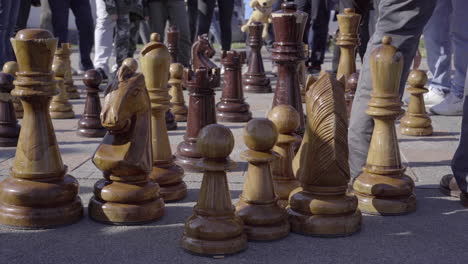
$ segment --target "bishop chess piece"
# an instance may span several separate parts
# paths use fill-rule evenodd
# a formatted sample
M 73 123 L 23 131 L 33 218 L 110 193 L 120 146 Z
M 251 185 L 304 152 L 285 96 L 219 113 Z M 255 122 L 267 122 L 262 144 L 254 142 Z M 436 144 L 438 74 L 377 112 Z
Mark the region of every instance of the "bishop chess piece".
M 102 75 L 97 71 L 92 69 L 87 71 L 84 76 L 83 82 L 86 86 L 86 99 L 84 111 L 82 118 L 78 122 L 78 126 L 77 135 L 84 137 L 103 137 L 107 131 L 102 125 L 100 119 L 101 105 L 99 95 L 99 87 L 102 81 Z
M 169 74 L 170 55 L 165 45 L 160 42 L 147 44 L 141 52 L 140 60 L 142 67 L 141 67 L 145 78 L 146 88 L 148 92 L 151 103 L 151 131 L 153 166 L 150 178 L 155 181 L 160 185 L 160 191 L 161 195 L 165 201 L 173 201 L 183 199 L 187 193 L 187 187 L 183 180 L 184 170 L 174 163 L 168 135 L 166 127 L 165 114 L 168 110 L 170 106 L 170 98 L 167 85 Z
M 74 82 L 72 78 L 72 73 L 71 62 L 70 57 L 72 53 L 70 44 L 68 43 L 62 43 L 60 48 L 57 48 L 54 59 L 56 62 L 61 61 L 66 64 L 65 65 L 66 69 L 65 70 L 65 80 L 64 82 L 68 96 L 69 99 L 80 99 L 80 96 L 78 92 L 77 86 L 74 85 Z
M 249 110 L 250 106 L 245 102 L 243 94 L 242 83 L 242 66 L 245 62 L 245 52 L 240 53 L 232 50 L 230 51 L 223 51 L 221 58 L 221 63 L 224 67 L 225 70 L 224 75 L 224 85 L 220 101 L 216 106 L 217 114 L 217 121 L 222 122 L 247 122 L 252 118 L 252 114 Z
M 209 87 L 214 89 L 220 86 L 221 77 L 220 70 L 210 59 L 215 55 L 215 50 L 211 44 L 208 38 L 208 34 L 204 34 L 200 36 L 199 35 L 197 40 L 192 46 L 191 56 L 192 62 L 192 70 L 195 71 L 202 67 L 206 68 L 209 78 Z
M 395 128 L 395 119 L 402 114 L 399 92 L 403 63 L 403 56 L 391 44 L 392 38 L 386 35 L 382 40 L 382 45 L 378 47 L 371 53 L 370 62 L 373 85 L 373 89 L 366 113 L 373 117 L 375 123 L 371 140 L 366 164 L 363 169 L 363 173 L 358 176 L 353 184 L 354 192 L 358 198 L 361 211 L 371 214 L 386 215 L 399 215 L 409 213 L 416 209 L 416 197 L 414 193 L 414 183 L 412 179 L 404 174 L 405 168 L 401 163 L 400 153 Z
M 262 118 L 249 121 L 244 128 L 243 135 L 245 144 L 249 149 L 241 153 L 241 157 L 249 163 L 243 191 L 236 206 L 236 213 L 243 221 L 245 225 L 245 231 L 249 240 L 273 240 L 285 237 L 289 234 L 290 226 L 288 220 L 288 216 L 284 208 L 280 207 L 277 202 L 278 198 L 275 194 L 274 189 L 270 166 L 271 162 L 278 158 L 277 154 L 271 151 L 278 137 L 278 133 L 274 124 L 270 120 Z
M 283 209 L 287 206 L 290 193 L 295 189 L 300 186 L 300 184 L 295 177 L 292 168 L 292 161 L 295 154 L 294 150 L 295 146 L 301 142 L 301 139 L 296 136 L 294 132 L 299 124 L 299 115 L 293 107 L 288 105 L 278 105 L 268 112 L 268 119 L 274 123 L 278 131 L 279 135 L 273 150 L 278 154 L 279 158 L 271 162 L 271 168 L 275 193 L 278 198 L 278 203 Z
M 292 231 L 306 235 L 332 237 L 350 235 L 358 231 L 361 226 L 361 213 L 358 208 L 358 200 L 354 195 L 346 193 L 350 179 L 350 173 L 348 161 L 347 118 L 346 107 L 344 97 L 344 87 L 328 73 L 324 73 L 309 90 L 306 95 L 307 125 L 305 134 L 298 152 L 293 161 L 293 168 L 296 177 L 301 184 L 301 188 L 297 188 L 290 194 L 288 209 Z
M 16 74 L 18 71 L 18 66 L 17 62 L 13 61 L 7 61 L 3 66 L 2 72 L 10 74 L 16 79 Z M 13 95 L 12 100 L 14 106 L 16 117 L 17 118 L 22 118 L 23 116 L 23 107 L 19 98 L 14 96 Z
M 203 158 L 199 163 L 204 172 L 203 179 L 200 189 L 198 201 L 193 210 L 193 215 L 188 218 L 185 224 L 185 230 L 182 239 L 182 247 L 187 250 L 196 254 L 211 255 L 216 255 L 233 254 L 241 251 L 247 248 L 247 240 L 242 219 L 235 215 L 228 186 L 226 175 L 226 170 L 229 165 L 229 161 L 228 157 L 232 151 L 234 146 L 234 138 L 232 133 L 227 127 L 216 124 L 212 124 L 203 128 L 200 132 L 197 142 L 198 148 Z
M 304 30 L 307 22 L 307 14 L 297 10 L 296 4 L 289 2 L 285 2 L 281 4 L 281 10 L 272 13 L 272 20 L 275 38 L 272 51 L 272 60 L 276 63 L 278 70 L 278 79 L 273 100 L 272 108 L 277 105 L 284 104 L 293 106 L 298 112 L 300 116 L 299 125 L 295 132 L 302 136 L 304 133 L 304 118 L 303 109 L 301 101 L 298 71 L 297 71 L 299 63 L 303 60 L 305 60 L 302 42 Z
M 71 119 L 75 117 L 75 113 L 74 113 L 72 104 L 68 101 L 68 97 L 66 89 L 64 85 L 65 74 L 66 70 L 66 66 L 63 61 L 57 60 L 52 66 L 52 70 L 54 71 L 55 75 L 56 86 L 58 93 L 57 95 L 53 96 L 52 100 L 49 107 L 50 115 L 52 119 Z
M 352 106 L 355 95 L 356 89 L 357 91 L 357 86 L 359 78 L 359 74 L 360 73 L 356 72 L 351 74 L 350 75 L 347 80 L 346 88 L 345 99 L 347 107 L 348 119 L 349 120 L 352 109 Z
M 20 131 L 20 127 L 16 118 L 15 112 L 13 104 L 13 97 L 10 93 L 14 88 L 13 82 L 14 78 L 11 74 L 0 72 L 0 147 L 15 147 L 17 144 Z
M 425 105 L 424 101 L 423 94 L 429 92 L 424 86 L 427 81 L 427 77 L 426 73 L 420 70 L 414 70 L 410 72 L 408 79 L 409 88 L 406 89 L 410 94 L 410 101 L 408 105 L 408 109 L 403 116 L 400 121 L 400 125 L 401 133 L 406 135 L 415 136 L 428 136 L 433 134 L 433 128 L 431 124 L 431 120 L 427 113 L 425 109 Z
M 103 172 L 104 179 L 98 180 L 94 186 L 94 195 L 90 200 L 88 209 L 90 217 L 97 221 L 109 224 L 130 225 L 140 224 L 156 220 L 164 214 L 164 202 L 159 193 L 159 185 L 148 177 L 152 169 L 151 114 L 150 100 L 145 88 L 145 79 L 142 74 L 133 72 L 128 66 L 124 65 L 117 71 L 118 86 L 114 86 L 105 98 L 102 113 L 102 124 L 109 132 L 104 137 L 102 142 L 98 147 L 93 157 L 93 164 Z
M 263 28 L 263 24 L 259 22 L 252 22 L 249 26 L 249 33 L 248 44 L 250 48 L 250 51 L 248 63 L 248 68 L 246 73 L 244 73 L 243 79 L 244 91 L 247 93 L 271 93 L 272 91 L 270 83 L 270 79 L 266 76 L 262 57 L 261 50 L 263 42 L 262 35 Z
M 48 31 L 40 29 L 25 29 L 18 32 L 15 38 L 11 40 L 19 66 L 15 88 L 12 92 L 12 96 L 20 96 L 24 109 L 24 116 L 20 133 L 13 166 L 10 171 L 10 176 L 0 183 L 0 224 L 25 228 L 47 228 L 74 223 L 83 216 L 83 206 L 78 195 L 78 183 L 75 178 L 70 175 L 66 174 L 67 168 L 62 162 L 48 107 L 52 96 L 57 93 L 51 65 L 58 40 Z
M 174 115 L 177 122 L 187 122 L 187 117 L 188 109 L 185 103 L 182 88 L 183 68 L 182 64 L 178 63 L 171 63 L 170 68 L 170 76 L 169 83 L 171 87 L 169 92 L 171 97 L 171 105 L 172 103 L 171 111 Z

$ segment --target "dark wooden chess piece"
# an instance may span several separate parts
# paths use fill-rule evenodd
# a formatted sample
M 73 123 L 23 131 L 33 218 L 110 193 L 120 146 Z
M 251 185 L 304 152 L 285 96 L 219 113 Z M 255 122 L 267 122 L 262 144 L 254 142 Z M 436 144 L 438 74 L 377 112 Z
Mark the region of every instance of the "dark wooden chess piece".
M 197 142 L 198 148 L 203 158 L 199 163 L 204 173 L 197 203 L 194 208 L 192 216 L 188 218 L 185 224 L 185 230 L 182 239 L 182 247 L 187 250 L 196 254 L 211 255 L 216 255 L 233 254 L 241 251 L 247 248 L 247 238 L 244 232 L 244 226 L 242 221 L 234 212 L 234 207 L 232 204 L 226 176 L 226 170 L 229 165 L 228 155 L 232 152 L 234 145 L 234 138 L 232 133 L 227 127 L 216 124 L 212 124 L 203 128 L 200 132 Z
M 7 61 L 3 66 L 2 72 L 10 74 L 16 79 L 16 74 L 18 71 L 18 65 L 16 61 Z M 16 118 L 22 118 L 23 116 L 23 107 L 19 98 L 20 97 L 13 96 L 12 99 L 13 105 L 15 110 Z
M 187 117 L 188 109 L 185 103 L 182 88 L 183 68 L 182 64 L 178 63 L 171 63 L 170 68 L 170 76 L 169 83 L 171 87 L 169 92 L 171 96 L 171 102 L 172 106 L 170 111 L 173 113 L 177 122 L 187 122 Z
M 271 162 L 272 175 L 275 193 L 278 197 L 278 203 L 283 209 L 287 206 L 290 193 L 295 189 L 300 186 L 300 184 L 295 177 L 292 168 L 292 160 L 295 154 L 294 149 L 295 145 L 300 144 L 301 139 L 295 136 L 294 132 L 299 124 L 299 115 L 293 107 L 289 105 L 278 105 L 268 112 L 268 119 L 274 123 L 278 131 L 279 135 L 273 150 L 274 152 L 278 153 L 279 158 Z
M 354 192 L 358 198 L 361 211 L 371 214 L 386 215 L 399 215 L 409 213 L 416 209 L 416 197 L 414 193 L 414 181 L 404 173 L 405 169 L 401 162 L 399 147 L 395 129 L 395 119 L 402 114 L 399 90 L 403 65 L 403 57 L 391 43 L 391 37 L 385 35 L 382 40 L 382 45 L 376 48 L 371 54 L 370 61 L 373 89 L 366 113 L 373 117 L 375 123 L 371 140 L 366 164 L 362 172 L 355 180 L 353 186 Z
M 142 74 L 133 72 L 127 65 L 122 65 L 117 72 L 118 85 L 113 87 L 111 91 L 106 95 L 101 113 L 103 126 L 109 131 L 104 137 L 102 142 L 97 149 L 93 157 L 93 164 L 103 172 L 104 179 L 98 180 L 94 186 L 94 195 L 90 200 L 88 209 L 90 217 L 97 221 L 109 224 L 129 225 L 140 224 L 156 220 L 164 214 L 164 202 L 159 193 L 159 185 L 148 177 L 152 169 L 151 116 L 150 100 L 145 88 L 145 79 Z
M 101 109 L 101 105 L 99 95 L 99 87 L 101 83 L 102 79 L 101 74 L 97 71 L 92 69 L 87 71 L 84 76 L 83 82 L 86 86 L 86 99 L 84 111 L 82 118 L 78 122 L 78 126 L 77 135 L 85 137 L 103 137 L 107 131 L 102 125 L 100 117 Z
M 272 51 L 272 60 L 276 63 L 278 70 L 278 79 L 273 101 L 272 107 L 282 104 L 287 104 L 293 106 L 298 112 L 300 116 L 299 125 L 295 132 L 302 136 L 304 133 L 304 118 L 303 109 L 301 101 L 298 71 L 297 71 L 300 61 L 305 60 L 302 41 L 304 29 L 307 22 L 307 14 L 297 10 L 296 4 L 289 2 L 285 2 L 281 4 L 281 10 L 277 11 L 272 14 L 272 21 L 275 38 Z
M 20 131 L 20 127 L 16 118 L 15 111 L 13 104 L 13 97 L 10 93 L 14 88 L 13 82 L 14 78 L 11 74 L 0 72 L 0 147 L 15 147 L 17 144 Z
M 441 193 L 447 196 L 451 196 L 459 198 L 461 193 L 461 191 L 455 178 L 453 174 L 447 174 L 442 177 L 439 184 L 439 189 Z
M 214 89 L 220 86 L 221 77 L 220 70 L 210 59 L 215 55 L 215 50 L 211 44 L 208 38 L 207 34 L 202 34 L 204 35 L 199 36 L 196 42 L 192 46 L 191 56 L 192 62 L 192 70 L 194 71 L 202 67 L 206 68 L 209 78 L 209 87 Z
M 148 92 L 151 103 L 151 131 L 153 166 L 150 178 L 155 181 L 160 185 L 160 191 L 161 195 L 165 201 L 173 201 L 183 199 L 187 193 L 187 187 L 183 180 L 184 174 L 184 170 L 174 163 L 168 135 L 166 125 L 164 113 L 167 112 L 170 106 L 170 98 L 167 85 L 169 73 L 170 55 L 165 45 L 160 42 L 148 43 L 142 50 L 140 58 L 141 66 L 145 79 L 146 88 Z
M 248 44 L 250 48 L 250 51 L 248 63 L 248 69 L 246 73 L 244 73 L 243 78 L 244 91 L 248 93 L 271 93 L 272 91 L 270 83 L 270 79 L 266 76 L 262 57 L 261 50 L 263 42 L 262 35 L 263 28 L 263 24 L 259 22 L 252 22 L 249 26 L 249 33 Z
M 246 103 L 243 95 L 242 82 L 242 66 L 245 62 L 245 52 L 238 52 L 231 50 L 229 51 L 223 51 L 221 58 L 221 62 L 225 69 L 224 76 L 224 86 L 222 89 L 222 96 L 216 106 L 217 114 L 217 121 L 222 122 L 247 122 L 252 118 L 252 114 L 249 110 L 250 106 Z
M 414 70 L 409 73 L 408 79 L 408 83 L 410 86 L 406 89 L 410 94 L 410 101 L 408 105 L 408 109 L 403 116 L 400 121 L 400 130 L 402 134 L 413 136 L 427 136 L 432 135 L 433 131 L 432 122 L 425 109 L 425 105 L 424 101 L 423 94 L 429 92 L 424 86 L 427 81 L 427 77 L 426 73 L 420 70 Z
M 66 70 L 66 66 L 64 62 L 60 60 L 56 60 L 52 66 L 52 70 L 54 71 L 56 86 L 58 93 L 57 95 L 53 96 L 52 100 L 50 104 L 49 109 L 50 115 L 52 119 L 74 119 L 75 115 L 72 104 L 68 101 L 68 97 L 66 89 L 64 85 L 65 76 Z
M 10 176 L 0 183 L 0 224 L 25 228 L 47 228 L 74 223 L 83 216 L 83 206 L 78 195 L 78 181 L 70 175 L 66 174 L 67 168 L 62 162 L 48 107 L 52 96 L 57 94 L 51 66 L 58 40 L 48 31 L 40 29 L 25 29 L 18 32 L 15 38 L 11 40 L 19 66 L 15 87 L 12 92 L 12 96 L 20 96 L 24 109 L 24 116 L 20 133 L 13 166 L 10 171 Z
M 80 95 L 79 95 L 77 86 L 74 85 L 74 82 L 72 78 L 72 73 L 71 62 L 70 57 L 72 53 L 70 43 L 62 43 L 60 48 L 57 48 L 54 60 L 57 61 L 61 61 L 66 64 L 65 80 L 64 82 L 68 96 L 69 99 L 80 99 Z
M 179 62 L 177 58 L 178 56 L 178 49 L 179 35 L 179 31 L 175 25 L 170 25 L 167 31 L 167 47 L 171 56 L 171 63 L 177 63 Z
M 350 73 L 348 80 L 347 79 L 345 98 L 346 103 L 347 107 L 348 119 L 349 120 L 352 109 L 352 106 L 359 78 L 359 72 L 355 72 L 351 74 Z

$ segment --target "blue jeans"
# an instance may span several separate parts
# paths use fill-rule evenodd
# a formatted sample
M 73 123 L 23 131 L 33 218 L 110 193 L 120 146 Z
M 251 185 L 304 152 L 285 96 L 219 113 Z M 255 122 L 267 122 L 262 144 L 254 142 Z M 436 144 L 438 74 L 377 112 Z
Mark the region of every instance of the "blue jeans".
M 15 60 L 10 40 L 11 37 L 13 37 L 15 27 L 19 8 L 20 1 L 6 0 L 0 0 L 0 67 L 2 67 L 4 63 L 8 61 Z
M 427 54 L 427 60 L 429 69 L 433 76 L 429 84 L 433 88 L 441 92 L 452 93 L 462 99 L 464 92 L 464 84 L 468 63 L 468 54 L 467 50 L 468 46 L 468 31 L 466 13 L 468 9 L 468 1 L 464 0 L 438 0 L 434 11 L 423 32 Z M 452 55 L 454 55 L 454 64 L 455 70 L 452 77 L 451 64 L 452 66 Z

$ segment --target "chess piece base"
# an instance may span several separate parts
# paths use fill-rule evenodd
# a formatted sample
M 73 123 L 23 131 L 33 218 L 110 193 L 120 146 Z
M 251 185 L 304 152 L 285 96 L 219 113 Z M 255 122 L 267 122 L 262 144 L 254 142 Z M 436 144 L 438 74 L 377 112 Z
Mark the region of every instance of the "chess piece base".
M 400 121 L 400 130 L 402 134 L 412 136 L 427 136 L 432 135 L 433 131 L 433 127 L 432 127 L 430 118 L 425 114 L 421 114 L 409 113 L 407 112 Z
M 18 137 L 13 138 L 7 137 L 1 137 L 0 140 L 0 147 L 13 147 L 17 146 L 18 138 Z
M 238 253 L 246 249 L 248 245 L 247 244 L 247 238 L 245 234 L 239 236 L 228 240 L 206 240 L 189 237 L 184 234 L 181 243 L 183 248 L 191 253 L 202 255 L 206 255 L 210 256 L 215 255 L 228 255 Z
M 275 193 L 279 199 L 277 200 L 278 205 L 282 208 L 286 208 L 288 204 L 289 194 L 294 190 L 299 187 L 300 187 L 300 183 L 296 180 L 292 180 L 287 178 L 283 180 L 284 179 L 280 179 L 273 177 L 273 181 Z
M 402 134 L 412 136 L 429 136 L 433 134 L 433 128 L 431 125 L 430 127 L 420 128 L 402 127 L 401 126 L 401 130 L 400 130 Z
M 270 80 L 265 76 L 260 76 L 244 75 L 243 78 L 243 91 L 247 93 L 271 93 L 272 89 L 270 84 Z
M 52 119 L 73 119 L 75 117 L 75 113 L 72 111 L 70 112 L 50 112 L 50 115 Z
M 160 194 L 165 202 L 170 202 L 180 200 L 186 197 L 187 193 L 187 187 L 185 183 L 182 179 L 184 175 L 184 170 L 180 167 L 176 165 L 171 162 L 171 164 L 162 165 L 153 165 L 152 171 L 149 177 L 158 183 L 160 187 Z
M 74 90 L 76 91 L 68 91 L 67 89 L 67 93 L 68 99 L 80 99 L 80 93 L 79 95 L 78 91 Z
M 88 137 L 93 138 L 103 137 L 106 134 L 107 130 L 103 128 L 101 129 L 82 128 L 81 128 L 77 130 L 77 135 L 84 137 Z
M 160 194 L 162 198 L 163 198 L 165 202 L 171 202 L 178 201 L 184 199 L 187 195 L 187 185 L 182 180 L 182 182 L 172 185 L 168 185 L 160 186 Z
M 354 191 L 355 196 L 358 198 L 359 208 L 362 212 L 366 214 L 387 216 L 396 215 L 401 215 L 408 214 L 416 210 L 416 195 L 412 194 L 408 196 L 398 197 L 380 197 L 364 195 Z
M 444 175 L 440 181 L 439 188 L 440 192 L 445 195 L 450 196 L 456 197 L 460 197 L 461 190 L 460 190 L 456 181 L 453 175 L 451 174 L 447 174 L 449 175 Z
M 236 112 L 220 112 L 218 111 L 216 115 L 217 117 L 217 121 L 220 122 L 247 122 L 252 119 L 252 115 L 251 112 L 248 111 L 240 113 Z
M 174 113 L 176 122 L 185 122 L 187 121 L 187 117 L 186 113 L 185 115 L 178 114 L 175 114 Z

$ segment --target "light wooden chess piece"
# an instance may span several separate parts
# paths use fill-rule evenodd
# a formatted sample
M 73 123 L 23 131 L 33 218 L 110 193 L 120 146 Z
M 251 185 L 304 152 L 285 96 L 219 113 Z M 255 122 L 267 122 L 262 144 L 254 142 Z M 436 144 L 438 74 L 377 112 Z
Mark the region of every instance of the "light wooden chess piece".
M 226 175 L 226 171 L 229 166 L 228 156 L 232 152 L 234 145 L 234 137 L 230 130 L 224 126 L 216 124 L 212 124 L 203 128 L 200 132 L 197 141 L 197 147 L 203 158 L 197 165 L 204 171 L 203 180 L 200 189 L 198 201 L 194 208 L 192 216 L 188 218 L 185 224 L 185 229 L 181 243 L 183 248 L 193 253 L 207 255 L 216 255 L 233 254 L 241 251 L 247 248 L 247 240 L 242 219 L 235 215 L 228 186 Z
M 138 62 L 133 58 L 127 58 L 123 60 L 122 65 L 126 65 L 132 72 L 136 73 L 138 69 Z
M 358 203 L 354 195 L 346 193 L 350 177 L 348 161 L 347 116 L 344 95 L 344 87 L 328 73 L 323 73 L 308 91 L 306 97 L 307 125 L 305 134 L 302 143 L 296 156 L 293 161 L 293 169 L 296 177 L 302 185 L 291 193 L 289 199 L 288 212 L 290 216 L 291 230 L 294 232 L 309 235 L 331 237 L 351 235 L 359 230 L 361 226 L 361 212 L 357 209 Z
M 278 203 L 283 209 L 287 206 L 290 193 L 295 189 L 300 186 L 300 184 L 295 177 L 292 168 L 292 160 L 295 154 L 294 149 L 295 145 L 300 144 L 301 139 L 296 136 L 294 132 L 299 124 L 299 115 L 293 107 L 288 105 L 278 105 L 268 112 L 268 119 L 274 123 L 279 133 L 278 139 L 273 149 L 274 152 L 278 153 L 279 158 L 271 163 L 274 187 L 275 192 L 278 197 Z
M 152 169 L 151 130 L 151 109 L 150 100 L 145 88 L 145 80 L 142 74 L 136 73 L 124 64 L 119 69 L 117 73 L 118 86 L 114 86 L 105 98 L 101 115 L 102 125 L 109 131 L 102 140 L 93 157 L 93 164 L 103 172 L 104 179 L 98 180 L 94 186 L 94 195 L 90 200 L 88 209 L 90 217 L 97 221 L 109 224 L 129 225 L 140 224 L 156 220 L 164 214 L 164 202 L 159 193 L 159 185 L 148 177 Z
M 183 69 L 183 65 L 179 63 L 171 63 L 170 68 L 170 78 L 169 83 L 171 86 L 170 90 L 171 102 L 172 106 L 170 111 L 174 114 L 176 122 L 187 122 L 187 117 L 188 109 L 185 103 L 182 88 Z
M 11 94 L 15 96 L 20 96 L 24 109 L 24 116 L 13 166 L 10 171 L 10 176 L 0 183 L 0 224 L 26 228 L 47 228 L 74 223 L 83 216 L 83 207 L 78 194 L 78 181 L 70 175 L 66 174 L 67 168 L 62 162 L 48 107 L 52 96 L 56 94 L 55 83 L 51 66 L 58 40 L 48 31 L 40 29 L 25 29 L 18 32 L 15 38 L 11 40 L 19 66 L 15 88 Z
M 18 71 L 18 66 L 17 62 L 13 61 L 7 61 L 3 66 L 2 72 L 10 74 L 16 79 L 16 74 Z M 20 98 L 18 97 L 13 96 L 12 99 L 13 104 L 14 106 L 16 117 L 17 118 L 22 118 L 23 116 L 23 107 L 21 103 Z
M 433 128 L 431 124 L 431 120 L 427 113 L 425 109 L 425 104 L 423 94 L 429 92 L 424 86 L 427 81 L 427 77 L 426 73 L 420 70 L 414 70 L 410 72 L 408 78 L 408 82 L 410 86 L 406 89 L 410 94 L 410 101 L 408 105 L 408 109 L 405 114 L 400 121 L 400 130 L 402 134 L 413 136 L 428 136 L 433 134 Z
M 412 179 L 404 174 L 405 168 L 401 163 L 399 147 L 395 129 L 395 119 L 402 114 L 399 90 L 403 65 L 403 57 L 391 43 L 391 37 L 385 36 L 382 40 L 382 45 L 372 51 L 370 59 L 373 89 L 366 113 L 373 117 L 375 125 L 371 140 L 366 164 L 362 172 L 356 179 L 353 185 L 354 191 L 359 201 L 359 207 L 364 213 L 383 215 L 397 215 L 409 213 L 416 209 L 416 197 L 414 193 L 414 183 Z
M 313 75 L 309 74 L 308 74 L 305 81 L 305 85 L 302 87 L 301 92 L 301 99 L 302 103 L 305 103 L 305 97 L 308 90 L 312 85 L 312 84 L 316 82 L 317 80 Z
M 74 85 L 74 82 L 72 78 L 72 73 L 71 62 L 70 57 L 72 53 L 70 43 L 62 43 L 60 47 L 61 48 L 57 48 L 55 55 L 54 61 L 61 61 L 65 64 L 66 68 L 65 73 L 65 78 L 64 82 L 68 96 L 69 99 L 80 99 L 80 95 L 79 95 L 77 86 Z
M 50 115 L 52 119 L 71 119 L 75 117 L 75 113 L 74 113 L 72 104 L 68 101 L 68 97 L 66 89 L 64 85 L 64 80 L 65 76 L 66 66 L 63 61 L 58 60 L 53 63 L 52 68 L 55 74 L 56 87 L 58 92 L 58 94 L 53 97 L 51 103 L 49 107 Z
M 0 147 L 13 147 L 17 146 L 18 139 L 20 131 L 20 127 L 16 118 L 13 103 L 12 101 L 14 97 L 11 94 L 11 92 L 14 88 L 13 82 L 14 78 L 12 75 L 4 72 L 0 72 Z

